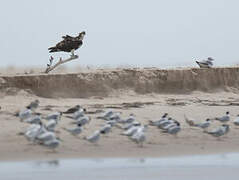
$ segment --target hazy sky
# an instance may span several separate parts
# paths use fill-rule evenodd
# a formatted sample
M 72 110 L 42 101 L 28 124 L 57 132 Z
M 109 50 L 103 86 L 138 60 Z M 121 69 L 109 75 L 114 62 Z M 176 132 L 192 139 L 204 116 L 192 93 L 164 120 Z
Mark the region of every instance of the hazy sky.
M 61 36 L 67 34 L 72 35 L 76 35 L 84 29 L 87 33 L 84 40 L 84 44 L 76 53 L 80 55 L 80 61 L 69 63 L 72 65 L 95 65 L 99 66 L 110 65 L 116 66 L 123 65 L 148 66 L 167 66 L 192 65 L 195 58 L 204 58 L 211 56 L 216 59 L 215 65 L 231 65 L 239 62 L 239 1 L 237 0 L 128 0 L 83 0 L 48 0 L 6 0 L 0 2 L 0 48 L 1 52 L 0 63 L 1 66 L 13 65 L 18 66 L 47 65 L 49 54 L 47 48 L 54 45 L 61 40 Z M 54 53 L 55 57 L 63 56 L 67 53 Z

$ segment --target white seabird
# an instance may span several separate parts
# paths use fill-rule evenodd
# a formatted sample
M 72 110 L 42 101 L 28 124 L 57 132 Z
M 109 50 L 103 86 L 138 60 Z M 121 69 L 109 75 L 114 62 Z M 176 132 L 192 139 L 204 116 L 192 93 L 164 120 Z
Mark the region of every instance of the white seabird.
M 30 103 L 26 108 L 31 109 L 33 111 L 38 108 L 40 102 L 37 98 L 36 100 Z
M 56 112 L 51 114 L 44 118 L 47 120 L 53 120 L 51 119 L 58 121 L 61 119 L 62 113 L 63 112 Z
M 140 122 L 134 121 L 134 122 L 126 124 L 120 128 L 126 130 L 134 126 L 139 126 L 142 124 Z
M 118 122 L 117 120 L 110 120 L 105 122 L 107 123 L 105 124 L 110 124 L 112 127 L 116 125 Z
M 132 126 L 132 127 L 123 132 L 122 135 L 128 136 L 132 136 L 133 134 L 137 132 L 138 128 L 137 126 Z
M 42 145 L 44 145 L 44 146 L 49 148 L 55 150 L 55 148 L 56 148 L 60 145 L 60 141 L 58 139 L 54 138 L 55 139 L 51 139 L 43 142 Z
M 46 123 L 46 126 L 45 126 L 48 131 L 54 132 L 56 127 L 58 123 L 57 124 L 57 120 L 52 119 L 50 120 Z
M 137 134 L 139 132 L 146 132 L 147 128 L 148 130 L 148 125 L 141 125 L 143 126 L 139 126 L 137 130 Z
M 32 124 L 39 124 L 41 120 L 41 115 L 36 115 L 32 117 L 30 117 L 24 120 L 24 122 L 26 122 Z
M 176 122 L 178 122 L 170 117 L 169 118 L 164 120 L 159 123 L 158 123 L 157 127 L 161 129 L 162 128 L 172 123 Z
M 215 137 L 219 137 L 224 135 L 228 133 L 230 129 L 229 126 L 230 125 L 225 124 L 221 124 L 223 125 L 214 130 L 210 131 L 203 131 L 206 133 L 211 135 Z
M 51 132 L 47 131 L 37 136 L 36 139 L 40 141 L 41 142 L 43 142 L 51 140 L 56 139 L 56 136 L 54 132 Z
M 75 136 L 79 135 L 82 131 L 83 130 L 82 127 L 78 126 L 77 127 L 71 128 L 62 128 L 64 129 L 70 133 L 74 136 Z
M 239 113 L 233 122 L 235 125 L 239 126 Z
M 120 124 L 122 121 L 120 115 L 120 113 L 115 113 L 112 115 L 107 119 L 106 118 L 107 122 L 109 120 L 115 120 L 119 122 Z
M 199 123 L 197 123 L 193 126 L 197 127 L 201 127 L 200 128 L 204 129 L 209 127 L 211 123 L 211 121 L 208 117 L 205 122 Z
M 35 141 L 36 138 L 43 133 L 47 132 L 47 131 L 41 121 L 39 124 L 33 124 L 28 128 L 27 129 L 24 135 L 29 141 Z
M 162 121 L 167 120 L 168 113 L 165 113 L 161 118 L 160 120 L 156 121 L 151 121 L 150 119 L 149 124 L 149 125 L 154 126 L 158 126 Z
M 221 117 L 216 117 L 215 120 L 217 120 L 221 122 L 228 122 L 230 119 L 230 115 L 228 110 L 226 113 L 227 114 Z
M 83 126 L 88 123 L 90 122 L 91 118 L 87 116 L 84 116 L 77 119 L 77 120 L 73 122 L 73 124 L 77 124 L 79 126 Z
M 140 147 L 143 147 L 143 143 L 146 139 L 145 133 L 142 131 L 138 132 L 137 132 L 130 137 L 131 140 L 140 145 Z
M 94 132 L 94 134 L 88 137 L 84 137 L 84 139 L 92 143 L 97 143 L 99 141 L 100 137 L 100 131 L 98 130 Z
M 121 135 L 130 136 L 132 136 L 136 133 L 141 132 L 145 132 L 148 126 L 147 125 L 144 125 L 140 126 L 133 126 L 127 130 L 122 133 Z
M 78 111 L 74 112 L 72 116 L 65 116 L 67 117 L 75 120 L 79 119 L 79 118 L 84 116 L 85 114 L 85 109 L 80 108 Z
M 32 141 L 34 141 L 36 137 L 37 137 L 40 132 L 41 128 L 41 125 L 39 124 L 32 124 L 26 131 L 24 134 L 24 136 L 25 136 L 27 140 Z
M 209 56 L 207 60 L 197 61 L 196 62 L 199 66 L 201 68 L 211 68 L 213 66 L 213 62 L 211 61 L 215 60 L 210 57 Z
M 171 127 L 167 129 L 167 133 L 174 135 L 177 135 L 180 131 L 181 130 L 180 123 L 178 122 L 176 122 L 176 125 Z
M 102 115 L 97 117 L 99 119 L 109 120 L 109 118 L 115 113 L 111 110 L 107 110 L 109 111 L 104 112 Z
M 121 121 L 121 123 L 131 123 L 135 121 L 135 117 L 134 114 L 131 113 L 129 117 L 124 120 Z
M 195 126 L 196 123 L 195 120 L 190 118 L 190 119 L 185 115 L 187 114 L 184 114 L 184 118 L 186 122 L 189 126 Z
M 31 117 L 32 113 L 32 110 L 29 108 L 28 108 L 24 110 L 19 112 L 19 114 L 18 114 L 21 121 L 22 121 Z
M 173 127 L 178 125 L 177 124 L 176 122 L 171 122 L 173 123 L 170 123 L 166 125 L 161 127 L 160 129 L 164 130 L 165 131 L 169 131 L 167 130 Z
M 85 110 L 81 108 L 73 114 L 73 119 L 77 120 L 79 118 L 84 116 Z
M 108 134 L 111 130 L 112 126 L 109 124 L 104 125 L 100 130 L 100 133 L 103 134 Z

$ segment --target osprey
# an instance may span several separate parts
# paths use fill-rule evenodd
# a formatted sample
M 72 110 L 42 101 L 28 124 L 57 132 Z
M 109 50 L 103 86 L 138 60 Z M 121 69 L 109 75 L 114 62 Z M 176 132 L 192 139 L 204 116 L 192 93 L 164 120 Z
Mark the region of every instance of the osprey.
M 69 36 L 70 35 L 62 36 L 63 40 L 60 42 L 56 44 L 56 46 L 48 48 L 48 49 L 50 53 L 54 52 L 58 52 L 62 51 L 67 52 L 71 52 L 73 57 L 74 55 L 74 51 L 78 49 L 78 48 L 82 46 L 83 42 L 83 39 L 86 33 L 85 32 L 84 30 L 83 32 L 79 33 L 79 35 L 75 37 Z

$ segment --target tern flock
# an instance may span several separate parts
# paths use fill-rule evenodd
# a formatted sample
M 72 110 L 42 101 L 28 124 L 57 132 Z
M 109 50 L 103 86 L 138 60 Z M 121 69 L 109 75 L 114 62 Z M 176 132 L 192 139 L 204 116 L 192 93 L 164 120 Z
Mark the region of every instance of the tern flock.
M 36 111 L 39 106 L 39 100 L 35 100 L 28 105 L 24 110 L 20 111 L 17 115 L 20 119 L 21 122 L 28 123 L 30 124 L 28 128 L 22 133 L 26 138 L 30 142 L 44 146 L 53 150 L 54 151 L 63 141 L 57 136 L 56 127 L 61 121 L 62 116 L 65 115 L 72 120 L 71 125 L 73 126 L 70 128 L 61 128 L 77 138 L 84 130 L 85 126 L 91 122 L 92 118 L 86 115 L 87 110 L 78 105 L 63 112 L 55 112 L 46 116 L 42 116 L 40 113 L 36 113 Z M 149 120 L 147 124 L 143 124 L 137 121 L 134 114 L 130 114 L 128 118 L 124 119 L 120 117 L 121 113 L 112 111 L 113 110 L 106 110 L 101 115 L 97 116 L 95 120 L 102 120 L 104 123 L 100 128 L 95 130 L 91 135 L 83 137 L 82 139 L 94 144 L 97 145 L 102 135 L 111 134 L 113 127 L 121 129 L 122 131 L 121 136 L 127 136 L 132 142 L 137 143 L 141 148 L 146 140 L 146 137 L 148 126 L 154 126 L 158 128 L 162 133 L 166 133 L 177 137 L 177 135 L 181 130 L 180 122 L 173 118 L 169 116 L 166 112 L 160 119 L 155 121 Z M 229 125 L 225 123 L 230 122 L 230 113 L 226 111 L 226 114 L 221 117 L 209 118 L 202 122 L 197 122 L 193 119 L 191 119 L 184 115 L 185 122 L 191 127 L 199 128 L 203 130 L 203 132 L 218 138 L 228 133 L 230 129 Z M 218 121 L 223 124 L 218 127 L 209 131 L 208 129 L 214 121 Z M 239 124 L 239 114 L 232 123 L 238 126 Z

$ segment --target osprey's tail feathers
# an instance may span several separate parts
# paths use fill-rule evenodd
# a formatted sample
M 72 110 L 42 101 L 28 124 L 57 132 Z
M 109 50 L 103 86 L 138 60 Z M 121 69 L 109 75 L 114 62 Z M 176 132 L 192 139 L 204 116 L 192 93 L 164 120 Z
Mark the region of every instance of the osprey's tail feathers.
M 57 52 L 58 50 L 58 48 L 56 47 L 52 47 L 48 48 L 48 49 L 50 53 L 53 52 Z

